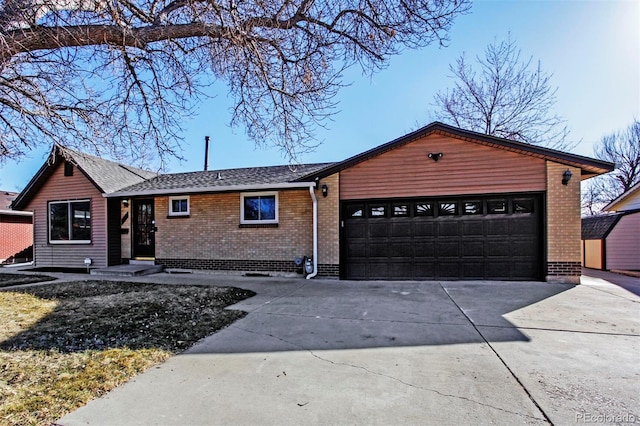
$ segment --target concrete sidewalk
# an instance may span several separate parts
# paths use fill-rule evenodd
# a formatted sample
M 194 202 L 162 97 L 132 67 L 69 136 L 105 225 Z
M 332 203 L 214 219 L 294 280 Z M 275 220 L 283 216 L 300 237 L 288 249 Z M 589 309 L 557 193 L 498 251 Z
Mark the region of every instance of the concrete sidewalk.
M 135 281 L 202 283 L 237 286 L 254 290 L 259 294 L 232 307 L 250 312 L 246 317 L 97 400 L 59 420 L 63 425 L 160 425 L 405 424 L 552 424 L 640 422 L 640 297 L 600 278 L 584 277 L 580 286 L 525 282 L 361 282 L 283 279 L 251 279 L 229 276 L 160 274 L 141 278 Z

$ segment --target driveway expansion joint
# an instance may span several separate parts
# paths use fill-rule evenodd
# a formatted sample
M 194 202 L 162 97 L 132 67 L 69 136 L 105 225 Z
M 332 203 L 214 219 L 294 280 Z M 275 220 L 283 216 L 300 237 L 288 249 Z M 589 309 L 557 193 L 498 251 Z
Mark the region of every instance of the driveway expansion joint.
M 541 418 L 525 414 L 512 411 L 463 396 L 445 393 L 438 390 L 421 386 L 407 382 L 399 378 L 386 374 L 374 371 L 366 367 L 354 364 L 348 363 L 337 362 L 321 356 L 312 350 L 303 346 L 277 336 L 272 334 L 262 333 L 233 325 L 228 328 L 234 328 L 249 333 L 270 337 L 309 353 L 313 357 L 323 362 L 337 366 L 342 366 L 361 370 L 369 374 L 385 378 L 396 382 L 408 387 L 419 390 L 436 394 L 443 397 L 465 401 L 505 413 L 515 415 L 520 417 L 538 421 L 543 421 L 552 424 L 547 417 Z
M 526 394 L 530 400 L 544 417 L 545 421 L 552 425 L 554 424 L 538 402 L 535 399 L 531 393 L 510 367 L 484 335 L 482 333 L 477 326 L 467 314 L 458 304 L 443 285 L 439 283 L 441 287 L 454 305 L 459 309 L 476 331 L 507 370 L 520 387 Z

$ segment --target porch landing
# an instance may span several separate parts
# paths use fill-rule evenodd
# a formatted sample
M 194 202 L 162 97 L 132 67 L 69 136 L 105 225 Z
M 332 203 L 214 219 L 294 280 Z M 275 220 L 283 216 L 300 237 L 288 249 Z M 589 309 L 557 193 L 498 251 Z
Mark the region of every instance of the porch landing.
M 156 265 L 149 263 L 145 263 L 143 264 L 125 264 L 110 266 L 106 268 L 94 269 L 90 271 L 90 275 L 100 275 L 130 277 L 147 275 L 161 272 L 164 268 L 160 265 Z

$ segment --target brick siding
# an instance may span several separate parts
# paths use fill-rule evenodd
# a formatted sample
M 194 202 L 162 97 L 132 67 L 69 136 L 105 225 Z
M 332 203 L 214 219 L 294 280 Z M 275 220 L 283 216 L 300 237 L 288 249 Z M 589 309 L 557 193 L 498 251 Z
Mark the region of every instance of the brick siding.
M 183 269 L 206 270 L 243 272 L 272 272 L 295 273 L 299 272 L 293 261 L 269 260 L 224 259 L 168 259 L 156 258 L 156 263 L 168 269 Z M 318 266 L 319 276 L 330 277 L 339 277 L 339 265 L 319 264 Z
M 316 195 L 318 199 L 318 262 L 324 264 L 339 264 L 339 230 L 339 193 L 340 189 L 339 174 L 335 174 L 324 178 L 319 182 L 319 188 L 326 184 L 328 187 L 328 197 L 323 197 L 320 189 L 316 190 Z
M 581 169 L 548 161 L 546 170 L 547 176 L 547 198 L 546 202 L 547 218 L 547 266 L 546 281 L 554 281 L 579 283 L 581 273 L 580 269 L 581 259 L 581 228 L 580 205 L 580 183 Z M 567 186 L 562 184 L 563 173 L 568 169 L 572 172 L 572 178 Z
M 190 194 L 190 217 L 168 218 L 168 197 L 155 197 L 156 239 L 156 259 L 192 260 L 199 265 L 209 265 L 213 268 L 221 267 L 223 261 L 232 261 L 229 265 L 240 259 L 249 264 L 261 265 L 263 261 L 266 268 L 287 269 L 287 267 L 274 265 L 292 265 L 297 256 L 313 256 L 312 202 L 308 189 L 278 191 L 279 224 L 275 227 L 240 227 L 240 193 L 208 194 Z
M 548 262 L 547 267 L 547 271 L 549 276 L 569 276 L 569 277 L 581 275 L 581 262 Z
M 0 214 L 0 263 L 13 257 L 33 244 L 33 229 L 31 216 L 9 215 Z

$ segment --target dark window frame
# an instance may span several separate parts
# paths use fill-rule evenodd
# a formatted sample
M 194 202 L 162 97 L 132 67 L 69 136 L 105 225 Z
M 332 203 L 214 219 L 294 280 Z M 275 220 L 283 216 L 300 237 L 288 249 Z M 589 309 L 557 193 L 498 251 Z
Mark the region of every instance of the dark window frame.
M 92 244 L 92 204 L 91 199 L 79 199 L 77 200 L 66 200 L 48 201 L 47 206 L 48 236 L 49 244 L 59 245 L 60 244 Z M 64 217 L 52 218 L 52 206 L 66 206 L 66 209 L 60 209 L 60 213 L 64 213 Z M 73 205 L 88 204 L 87 209 L 75 210 Z M 85 216 L 81 217 L 77 216 L 76 212 L 83 212 Z M 77 238 L 77 236 L 85 237 L 88 231 L 88 238 Z M 66 222 L 66 225 L 62 222 Z

